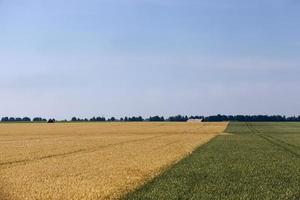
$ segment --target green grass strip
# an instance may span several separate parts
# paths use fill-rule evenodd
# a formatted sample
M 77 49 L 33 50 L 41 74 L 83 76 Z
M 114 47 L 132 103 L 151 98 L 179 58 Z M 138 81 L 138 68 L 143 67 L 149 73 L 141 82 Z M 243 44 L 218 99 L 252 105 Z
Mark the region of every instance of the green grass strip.
M 197 200 L 206 199 L 288 199 L 300 200 L 300 160 L 299 156 L 300 140 L 300 123 L 231 123 L 226 131 L 232 134 L 227 135 L 220 135 L 205 145 L 201 147 L 188 157 L 184 159 L 161 175 L 134 192 L 125 197 L 126 200 L 170 200 L 193 199 Z

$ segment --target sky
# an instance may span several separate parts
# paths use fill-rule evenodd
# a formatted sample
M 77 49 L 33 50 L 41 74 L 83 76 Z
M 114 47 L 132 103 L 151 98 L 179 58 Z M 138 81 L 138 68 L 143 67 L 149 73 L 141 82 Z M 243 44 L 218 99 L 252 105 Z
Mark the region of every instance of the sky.
M 236 114 L 267 114 L 300 115 L 300 2 L 296 0 L 253 0 L 249 1 L 235 0 L 88 0 L 0 0 L 0 116 L 39 116 L 63 119 L 75 116 L 82 117 L 103 116 L 108 117 L 161 115 L 166 116 L 180 114 L 191 115 Z

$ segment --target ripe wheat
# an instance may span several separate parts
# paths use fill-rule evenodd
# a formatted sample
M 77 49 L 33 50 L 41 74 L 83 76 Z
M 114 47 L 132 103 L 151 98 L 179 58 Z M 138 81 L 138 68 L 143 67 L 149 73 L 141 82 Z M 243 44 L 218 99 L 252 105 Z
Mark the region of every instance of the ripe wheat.
M 191 152 L 200 145 L 207 142 L 225 129 L 228 123 L 165 123 L 85 123 L 57 124 L 0 124 L 0 194 L 1 199 L 98 199 L 116 199 L 133 190 L 160 173 L 167 167 L 176 162 Z

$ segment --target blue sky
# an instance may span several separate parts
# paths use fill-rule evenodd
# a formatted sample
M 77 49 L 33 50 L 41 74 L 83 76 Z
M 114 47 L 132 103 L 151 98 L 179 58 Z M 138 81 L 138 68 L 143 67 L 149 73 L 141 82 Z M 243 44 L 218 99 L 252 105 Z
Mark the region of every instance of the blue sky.
M 91 0 L 0 0 L 0 116 L 37 116 L 54 117 L 62 119 L 77 116 L 81 117 L 139 115 L 143 116 L 185 114 L 191 115 L 230 114 L 275 114 L 300 115 L 300 3 L 295 0 L 254 0 L 250 1 L 232 0 Z

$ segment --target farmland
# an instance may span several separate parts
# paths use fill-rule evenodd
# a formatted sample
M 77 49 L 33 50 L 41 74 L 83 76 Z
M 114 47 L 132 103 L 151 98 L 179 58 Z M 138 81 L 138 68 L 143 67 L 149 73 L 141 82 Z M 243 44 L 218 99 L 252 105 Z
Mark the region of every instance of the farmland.
M 0 124 L 0 199 L 14 200 L 31 199 L 116 199 L 127 193 L 132 191 L 159 174 L 170 166 L 189 154 L 196 148 L 206 143 L 223 131 L 228 123 L 170 123 L 166 122 L 158 123 L 119 123 L 85 123 L 29 124 Z
M 235 123 L 230 123 L 230 124 L 224 133 L 216 137 L 206 144 L 197 149 L 194 153 L 182 160 L 174 166 L 142 187 L 138 190 L 128 195 L 125 199 L 130 200 L 148 200 L 167 199 L 171 200 L 180 199 L 253 199 L 289 199 L 300 200 L 300 123 Z

